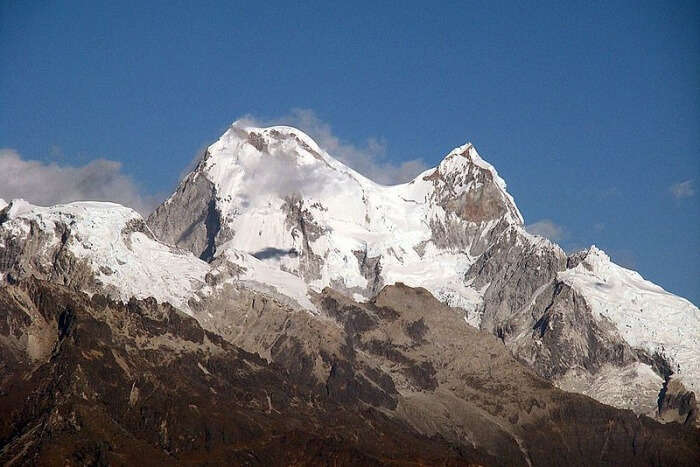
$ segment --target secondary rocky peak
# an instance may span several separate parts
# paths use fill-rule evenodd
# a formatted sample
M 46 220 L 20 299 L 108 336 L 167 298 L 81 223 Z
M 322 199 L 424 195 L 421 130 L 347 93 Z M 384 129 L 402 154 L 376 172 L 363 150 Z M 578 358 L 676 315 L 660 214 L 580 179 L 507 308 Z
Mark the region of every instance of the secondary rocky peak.
M 487 170 L 493 175 L 497 175 L 493 166 L 482 159 L 472 142 L 468 142 L 463 145 L 455 148 L 446 155 L 438 166 L 443 172 L 448 173 L 455 170 L 460 171 L 467 169 L 471 166 L 476 166 Z
M 589 248 L 573 253 L 568 257 L 567 264 L 567 269 L 571 269 L 575 271 L 579 270 L 586 273 L 596 275 L 602 275 L 607 276 L 612 271 L 629 273 L 638 276 L 638 274 L 634 271 L 623 268 L 613 263 L 609 255 L 595 245 L 591 245 Z
M 611 259 L 603 250 L 599 248 L 595 245 L 591 245 L 588 249 L 583 259 L 585 262 L 592 266 L 597 264 L 602 265 L 611 263 Z
M 423 180 L 431 182 L 434 187 L 433 196 L 434 200 L 449 212 L 453 212 L 459 217 L 467 221 L 476 223 L 487 222 L 504 218 L 510 223 L 523 225 L 523 219 L 512 197 L 507 193 L 505 181 L 500 177 L 494 167 L 482 159 L 471 142 L 452 150 L 431 173 L 422 176 Z

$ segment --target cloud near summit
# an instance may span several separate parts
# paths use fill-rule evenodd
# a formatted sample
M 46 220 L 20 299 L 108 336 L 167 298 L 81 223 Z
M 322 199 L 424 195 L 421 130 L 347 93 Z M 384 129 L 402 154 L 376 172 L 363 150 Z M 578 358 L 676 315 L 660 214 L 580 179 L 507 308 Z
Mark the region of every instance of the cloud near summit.
M 564 236 L 565 232 L 564 228 L 553 221 L 549 219 L 543 219 L 541 220 L 526 226 L 526 230 L 531 234 L 543 236 L 553 241 L 560 241 Z
M 142 190 L 136 181 L 122 171 L 122 164 L 117 161 L 101 158 L 94 159 L 83 165 L 74 166 L 31 159 L 11 148 L 0 148 L 0 197 L 8 201 L 17 198 L 22 198 L 34 204 L 46 206 L 77 201 L 109 201 L 119 203 L 132 208 L 147 216 L 157 205 L 160 198 Z M 308 134 L 333 157 L 378 183 L 388 185 L 409 181 L 430 167 L 420 158 L 397 162 L 389 160 L 386 155 L 386 142 L 376 138 L 368 138 L 363 145 L 356 145 L 342 140 L 334 134 L 330 125 L 317 117 L 314 111 L 307 109 L 293 109 L 287 115 L 270 120 L 260 120 L 248 114 L 239 121 L 245 125 L 258 126 L 289 125 L 300 129 Z M 282 181 L 289 180 L 291 174 L 269 167 L 271 176 L 280 172 L 283 176 L 265 184 L 277 190 L 285 190 L 285 186 L 276 186 Z M 315 183 L 314 174 L 305 174 L 304 184 L 311 185 Z M 297 186 L 300 181 L 297 177 L 291 177 L 292 185 Z
M 142 194 L 137 185 L 130 177 L 122 172 L 121 162 L 101 158 L 93 160 L 82 166 L 68 166 L 27 159 L 13 149 L 0 149 L 0 198 L 4 198 L 7 202 L 15 198 L 22 198 L 34 204 L 45 206 L 76 201 L 110 201 L 119 203 L 132 208 L 144 215 L 150 213 L 157 203 L 156 197 Z
M 250 115 L 246 115 L 239 120 L 241 124 L 262 127 L 278 125 L 286 125 L 295 127 L 305 132 L 316 141 L 316 143 L 333 157 L 367 177 L 376 182 L 385 185 L 390 185 L 407 182 L 411 180 L 420 173 L 430 168 L 422 159 L 418 158 L 400 162 L 387 161 L 386 150 L 386 142 L 380 139 L 374 138 L 367 139 L 364 145 L 359 146 L 343 141 L 333 134 L 331 126 L 317 117 L 314 111 L 309 109 L 293 109 L 287 115 L 269 120 L 262 120 Z

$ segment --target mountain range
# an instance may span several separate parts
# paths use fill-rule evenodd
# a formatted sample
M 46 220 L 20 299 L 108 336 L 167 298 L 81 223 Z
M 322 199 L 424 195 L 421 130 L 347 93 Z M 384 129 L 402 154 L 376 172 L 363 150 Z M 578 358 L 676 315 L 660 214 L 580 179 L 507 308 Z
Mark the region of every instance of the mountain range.
M 146 219 L 126 206 L 92 200 L 40 208 L 22 200 L 0 201 L 0 414 L 0 461 L 9 464 L 121 464 L 138 462 L 146 451 L 153 464 L 322 464 L 631 465 L 696 465 L 700 458 L 700 421 L 695 394 L 700 386 L 700 312 L 696 306 L 616 264 L 596 246 L 569 254 L 547 239 L 529 233 L 505 182 L 470 143 L 451 150 L 439 164 L 405 184 L 382 187 L 338 161 L 300 130 L 282 126 L 259 128 L 236 122 L 212 145 L 167 200 Z

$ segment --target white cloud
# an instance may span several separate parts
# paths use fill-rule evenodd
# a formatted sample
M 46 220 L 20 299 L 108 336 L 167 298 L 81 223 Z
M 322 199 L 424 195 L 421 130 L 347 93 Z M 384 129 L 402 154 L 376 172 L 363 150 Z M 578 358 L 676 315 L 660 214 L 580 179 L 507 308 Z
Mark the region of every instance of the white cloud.
M 559 241 L 564 237 L 565 229 L 549 219 L 544 219 L 528 225 L 527 224 L 526 229 L 529 233 L 542 236 L 554 241 Z
M 105 159 L 95 159 L 85 165 L 75 167 L 26 159 L 16 151 L 11 149 L 0 149 L 0 197 L 8 201 L 17 198 L 23 198 L 32 203 L 45 206 L 83 200 L 116 202 L 132 208 L 145 215 L 151 211 L 157 203 L 156 197 L 143 195 L 131 178 L 121 171 L 121 163 Z
M 287 125 L 295 127 L 305 132 L 315 140 L 317 144 L 335 158 L 364 175 L 378 183 L 388 185 L 406 182 L 411 180 L 421 172 L 430 168 L 422 159 L 417 158 L 397 163 L 386 160 L 386 142 L 375 138 L 369 138 L 363 146 L 357 146 L 339 139 L 333 133 L 330 125 L 320 120 L 311 109 L 293 109 L 288 115 L 267 121 L 262 121 L 252 116 L 248 115 L 239 120 L 243 124 L 253 126 Z
M 292 154 L 280 153 L 278 157 L 266 158 L 263 165 L 255 161 L 240 160 L 239 162 L 255 180 L 255 195 L 258 196 L 263 193 L 276 195 L 282 198 L 293 195 L 317 193 L 323 188 L 325 180 L 324 175 L 318 168 L 301 167 L 294 162 L 296 156 Z M 238 195 L 247 200 L 252 193 L 243 192 Z
M 694 196 L 695 192 L 693 180 L 688 180 L 676 183 L 670 186 L 669 189 L 674 197 L 678 199 L 686 198 Z

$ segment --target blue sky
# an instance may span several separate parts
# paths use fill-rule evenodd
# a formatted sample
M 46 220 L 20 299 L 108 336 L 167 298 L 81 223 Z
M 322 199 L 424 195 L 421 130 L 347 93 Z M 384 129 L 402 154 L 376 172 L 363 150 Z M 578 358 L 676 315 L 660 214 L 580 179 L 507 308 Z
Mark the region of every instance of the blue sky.
M 469 140 L 502 174 L 526 219 L 569 250 L 595 243 L 623 265 L 631 266 L 667 289 L 700 303 L 700 153 L 700 8 L 697 2 L 378 2 L 344 2 L 329 7 L 326 2 L 124 2 L 0 1 L 0 145 L 5 163 L 27 168 L 32 180 L 5 180 L 0 196 L 9 198 L 11 182 L 27 199 L 43 188 L 46 200 L 53 196 L 42 177 L 61 182 L 86 177 L 105 192 L 123 193 L 120 199 L 147 207 L 170 192 L 194 156 L 237 118 L 248 114 L 264 121 L 292 120 L 310 124 L 376 162 L 365 170 L 400 168 L 404 161 L 417 161 L 414 167 L 436 165 L 448 150 Z

